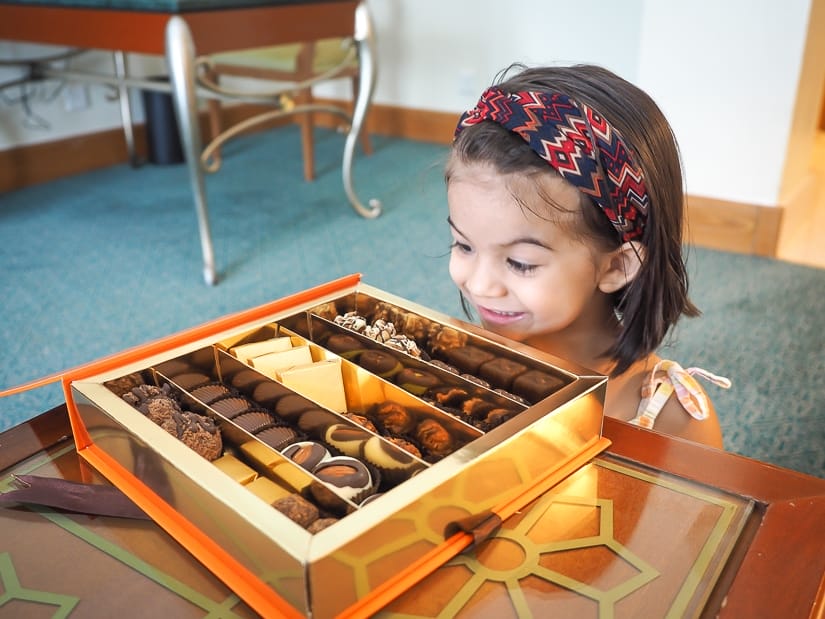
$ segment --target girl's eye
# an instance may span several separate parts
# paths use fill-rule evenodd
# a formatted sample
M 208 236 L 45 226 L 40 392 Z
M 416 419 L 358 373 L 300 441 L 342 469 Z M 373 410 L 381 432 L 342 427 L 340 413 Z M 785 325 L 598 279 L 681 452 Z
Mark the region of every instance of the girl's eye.
M 472 251 L 470 246 L 467 244 L 459 242 L 454 240 L 451 245 L 451 249 L 456 249 L 463 253 L 469 253 Z
M 507 262 L 509 267 L 514 271 L 519 274 L 531 274 L 538 268 L 537 265 L 528 264 L 511 259 L 508 259 Z

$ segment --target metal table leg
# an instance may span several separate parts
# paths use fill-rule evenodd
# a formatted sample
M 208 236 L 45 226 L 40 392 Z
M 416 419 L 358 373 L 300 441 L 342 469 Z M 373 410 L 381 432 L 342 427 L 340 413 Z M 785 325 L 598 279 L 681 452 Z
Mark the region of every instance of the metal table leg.
M 205 191 L 204 173 L 200 159 L 202 144 L 197 109 L 195 56 L 193 40 L 189 28 L 184 19 L 178 16 L 172 16 L 167 24 L 165 41 L 167 61 L 183 151 L 187 163 L 197 216 L 203 259 L 204 278 L 207 284 L 212 285 L 217 284 L 217 279 Z

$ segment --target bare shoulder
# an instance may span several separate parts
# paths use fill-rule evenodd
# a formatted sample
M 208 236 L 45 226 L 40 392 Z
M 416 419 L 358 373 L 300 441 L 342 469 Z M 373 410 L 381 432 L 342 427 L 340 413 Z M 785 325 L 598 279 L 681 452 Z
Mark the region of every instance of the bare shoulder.
M 722 432 L 717 414 L 712 402 L 708 398 L 709 408 L 709 416 L 703 420 L 694 419 L 682 406 L 674 393 L 664 405 L 656 421 L 654 429 L 660 432 L 721 449 L 723 448 Z
M 717 414 L 709 398 L 709 416 L 703 420 L 694 419 L 683 407 L 674 393 L 667 400 L 656 419 L 654 431 L 719 448 L 723 447 L 721 430 Z M 658 356 L 652 355 L 646 359 L 637 362 L 625 373 L 609 380 L 605 408 L 605 414 L 628 422 L 636 416 L 641 400 L 642 386 L 660 360 Z

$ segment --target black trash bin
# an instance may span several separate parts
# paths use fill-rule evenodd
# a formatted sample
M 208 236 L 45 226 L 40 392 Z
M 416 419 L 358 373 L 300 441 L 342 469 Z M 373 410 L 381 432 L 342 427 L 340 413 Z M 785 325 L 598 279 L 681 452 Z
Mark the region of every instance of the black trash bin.
M 184 157 L 171 93 L 149 90 L 143 90 L 142 95 L 144 110 L 149 162 L 161 165 L 184 163 Z M 151 77 L 152 81 L 169 82 L 167 77 Z

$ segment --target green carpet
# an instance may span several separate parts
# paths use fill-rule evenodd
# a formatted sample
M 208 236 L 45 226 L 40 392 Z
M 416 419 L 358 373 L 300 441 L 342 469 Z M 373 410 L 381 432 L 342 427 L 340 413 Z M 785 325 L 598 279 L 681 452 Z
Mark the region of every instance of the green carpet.
M 121 165 L 0 196 L 0 293 L 2 300 L 0 387 L 16 385 L 353 272 L 362 272 L 365 282 L 435 309 L 460 317 L 457 295 L 447 273 L 449 238 L 442 173 L 444 146 L 397 139 L 374 138 L 374 155 L 357 158 L 354 181 L 361 199 L 381 198 L 386 212 L 376 220 L 363 220 L 350 208 L 342 189 L 340 167 L 343 137 L 331 131 L 317 131 L 317 181 L 303 183 L 299 133 L 291 128 L 243 138 L 225 147 L 224 169 L 206 180 L 220 284 L 208 288 L 201 279 L 200 249 L 187 174 L 184 166 L 146 166 L 137 170 Z M 693 248 L 689 259 L 693 297 L 705 315 L 682 323 L 662 355 L 730 377 L 735 385 L 729 391 L 707 386 L 722 419 L 727 450 L 825 478 L 825 318 L 820 305 L 825 292 L 825 271 L 770 260 Z M 0 400 L 0 429 L 11 427 L 63 401 L 58 388 L 47 387 Z

